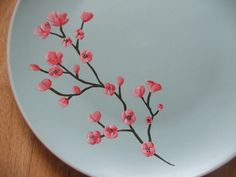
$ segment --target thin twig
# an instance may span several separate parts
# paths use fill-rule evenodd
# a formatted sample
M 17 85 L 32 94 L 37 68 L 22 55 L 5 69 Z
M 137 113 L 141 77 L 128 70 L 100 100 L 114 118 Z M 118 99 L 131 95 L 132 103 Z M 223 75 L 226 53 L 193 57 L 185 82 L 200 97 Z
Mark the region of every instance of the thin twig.
M 87 64 L 94 74 L 98 82 L 104 87 L 104 85 L 100 79 L 97 73 L 90 63 L 87 63 Z
M 81 91 L 79 94 L 74 94 L 76 93 L 70 94 L 68 94 L 62 93 L 58 91 L 53 88 L 50 88 L 51 91 L 56 94 L 60 96 L 71 97 L 77 96 L 81 95 L 88 90 L 93 88 L 97 88 L 99 86 L 90 86 L 88 87 L 87 87 L 82 90 Z
M 102 128 L 106 128 L 104 127 L 106 126 L 99 121 L 97 122 Z
M 53 35 L 54 35 L 60 38 L 64 38 L 64 37 L 56 33 L 52 32 L 49 33 Z
M 175 165 L 167 161 L 157 154 L 155 152 L 154 156 L 155 156 L 164 162 L 172 166 L 176 166 Z
M 68 71 L 68 75 L 69 74 L 74 78 L 79 81 L 85 84 L 95 86 L 100 86 L 101 88 L 101 85 L 86 81 L 82 79 L 81 79 L 77 76 L 71 72 L 64 66 L 61 64 L 58 65 L 63 68 L 67 73 Z
M 149 106 L 150 108 L 150 104 L 151 92 L 149 92 L 147 98 L 147 103 Z

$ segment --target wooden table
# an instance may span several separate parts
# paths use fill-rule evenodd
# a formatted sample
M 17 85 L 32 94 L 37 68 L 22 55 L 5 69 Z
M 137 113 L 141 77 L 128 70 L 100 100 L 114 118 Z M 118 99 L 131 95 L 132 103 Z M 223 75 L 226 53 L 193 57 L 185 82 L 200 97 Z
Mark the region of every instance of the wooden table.
M 10 18 L 15 5 L 15 0 L 0 0 L 0 49 L 0 177 L 86 177 L 86 176 L 74 170 L 62 162 L 44 147 L 32 133 L 23 118 L 16 104 L 11 90 L 7 73 L 7 58 L 6 53 L 7 37 Z M 204 177 L 236 177 L 236 157 L 235 159 L 211 174 Z

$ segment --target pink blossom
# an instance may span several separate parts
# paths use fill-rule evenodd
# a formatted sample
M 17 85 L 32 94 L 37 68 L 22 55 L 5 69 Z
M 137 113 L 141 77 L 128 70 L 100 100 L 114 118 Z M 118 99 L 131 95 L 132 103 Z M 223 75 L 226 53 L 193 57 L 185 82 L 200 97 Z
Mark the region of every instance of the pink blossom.
M 121 113 L 121 119 L 123 120 L 124 124 L 128 125 L 132 125 L 136 120 L 136 116 L 133 110 L 129 109 L 127 109 L 127 110 Z
M 67 107 L 69 104 L 69 99 L 65 97 L 64 97 L 59 100 L 59 104 L 63 107 Z
M 144 96 L 145 90 L 145 88 L 142 84 L 141 86 L 138 86 L 133 89 L 133 94 L 134 96 L 142 98 Z
M 153 120 L 151 116 L 147 116 L 145 119 L 145 122 L 148 124 L 152 124 Z
M 60 52 L 51 51 L 47 52 L 47 53 L 45 57 L 47 61 L 48 64 L 50 65 L 54 65 L 61 64 L 63 56 L 64 55 Z
M 89 120 L 93 122 L 97 122 L 100 121 L 101 117 L 101 113 L 98 111 L 94 112 L 89 115 Z
M 85 35 L 84 31 L 80 29 L 78 29 L 75 31 L 75 35 L 77 39 L 82 40 L 84 39 Z
M 48 15 L 47 19 L 51 22 L 53 26 L 61 26 L 65 24 L 69 21 L 67 13 L 63 12 L 52 12 Z
M 149 92 L 153 92 L 151 93 L 159 91 L 163 88 L 162 87 L 160 84 L 150 80 L 146 82 L 147 88 L 149 91 Z
M 37 26 L 34 32 L 34 34 L 44 39 L 50 34 L 51 28 L 51 24 L 50 26 L 49 22 L 45 22 L 43 23 L 39 26 Z
M 141 145 L 141 150 L 146 157 L 149 157 L 155 154 L 155 147 L 153 143 L 151 142 L 146 142 L 142 144 Z
M 101 141 L 101 133 L 98 131 L 94 131 L 92 132 L 88 132 L 87 137 L 87 142 L 92 145 L 99 144 Z
M 106 126 L 104 129 L 104 133 L 105 137 L 112 139 L 113 139 L 117 138 L 118 134 L 118 128 L 114 125 L 108 125 L 110 126 Z
M 83 63 L 87 63 L 91 62 L 93 57 L 93 53 L 89 50 L 83 50 L 80 55 L 80 58 Z
M 80 66 L 77 64 L 75 64 L 73 68 L 75 74 L 78 75 L 80 70 Z
M 33 71 L 40 71 L 40 69 L 41 69 L 39 65 L 35 64 L 30 64 L 29 68 Z
M 116 88 L 114 84 L 108 82 L 108 84 L 107 82 L 104 86 L 104 93 L 111 96 L 115 93 Z
M 164 109 L 164 105 L 163 104 L 159 104 L 158 103 L 157 108 L 158 111 L 162 111 Z
M 53 67 L 49 69 L 49 75 L 55 78 L 56 78 L 60 77 L 63 73 L 63 70 L 58 66 L 53 66 Z
M 91 20 L 93 17 L 94 16 L 93 13 L 84 11 L 81 15 L 80 17 L 83 22 L 87 22 Z
M 62 43 L 64 47 L 68 47 L 72 45 L 72 39 L 69 37 L 62 39 Z
M 81 92 L 81 91 L 80 87 L 76 86 L 72 86 L 74 87 L 72 89 L 73 93 L 78 94 L 82 93 Z
M 117 84 L 118 86 L 122 86 L 124 83 L 124 78 L 122 76 L 118 76 L 117 79 Z
M 51 80 L 47 79 L 45 79 L 41 81 L 38 85 L 38 90 L 41 91 L 46 91 L 51 88 L 52 83 Z

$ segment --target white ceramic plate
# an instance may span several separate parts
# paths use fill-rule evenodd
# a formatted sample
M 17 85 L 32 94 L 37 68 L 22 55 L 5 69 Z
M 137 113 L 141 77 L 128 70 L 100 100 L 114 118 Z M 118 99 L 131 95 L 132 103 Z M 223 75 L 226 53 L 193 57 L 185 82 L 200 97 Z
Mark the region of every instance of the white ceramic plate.
M 11 29 L 9 41 L 9 70 L 13 89 L 19 106 L 27 122 L 37 136 L 54 154 L 73 167 L 91 176 L 116 177 L 124 176 L 131 177 L 152 177 L 156 176 L 167 177 L 182 177 L 199 176 L 212 170 L 227 161 L 235 155 L 236 147 L 235 111 L 236 105 L 236 10 L 236 2 L 232 0 L 178 0 L 112 0 L 91 1 L 87 0 L 22 0 L 17 7 Z M 103 88 L 91 89 L 80 96 L 74 96 L 66 109 L 59 106 L 58 101 L 61 97 L 53 93 L 49 90 L 43 93 L 37 91 L 37 85 L 43 79 L 48 78 L 52 80 L 52 87 L 63 93 L 70 93 L 73 85 L 85 86 L 69 74 L 64 74 L 58 79 L 53 78 L 46 73 L 29 71 L 30 63 L 37 63 L 42 68 L 47 70 L 51 67 L 45 61 L 45 55 L 49 50 L 62 52 L 64 56 L 62 64 L 72 72 L 73 64 L 78 63 L 81 68 L 79 76 L 84 80 L 99 84 L 88 64 L 83 64 L 78 54 L 72 46 L 64 48 L 57 36 L 50 35 L 43 40 L 33 34 L 35 27 L 46 21 L 47 16 L 51 11 L 68 12 L 69 22 L 63 25 L 63 31 L 75 41 L 74 31 L 81 26 L 80 14 L 84 11 L 91 11 L 95 17 L 84 25 L 85 38 L 81 41 L 79 47 L 81 53 L 85 48 L 93 51 L 93 59 L 90 64 L 96 71 L 103 84 L 107 82 L 116 83 L 116 77 L 120 75 L 125 78 L 125 83 L 122 87 L 122 94 L 128 108 L 134 110 L 137 118 L 135 122 L 131 120 L 132 128 L 124 124 L 120 116 L 123 109 L 122 105 L 116 95 L 108 96 L 104 94 Z M 152 94 L 150 105 L 152 111 L 156 113 L 156 104 L 161 103 L 165 104 L 165 109 L 159 113 L 153 122 L 151 132 L 152 140 L 155 145 L 155 153 L 176 166 L 171 166 L 154 156 L 146 157 L 140 149 L 140 143 L 148 141 L 147 131 L 148 127 L 144 120 L 149 112 L 140 98 L 135 98 L 132 94 L 133 88 L 139 85 L 145 85 L 146 80 L 153 80 L 162 84 L 162 90 Z M 135 129 L 137 136 L 132 132 L 119 132 L 117 138 L 111 139 L 103 137 L 100 143 L 93 146 L 87 143 L 86 137 L 88 131 L 99 130 L 103 135 L 103 129 L 99 124 L 88 122 L 88 114 L 98 110 L 102 113 L 101 122 L 105 125 L 114 124 L 120 129 Z M 61 35 L 57 27 L 52 26 L 51 31 Z M 117 134 L 114 129 L 113 134 L 106 132 L 107 137 Z M 153 149 L 148 149 L 152 152 L 143 151 L 147 154 L 152 155 Z M 148 93 L 146 87 L 145 100 Z M 142 89 L 137 92 L 142 94 Z

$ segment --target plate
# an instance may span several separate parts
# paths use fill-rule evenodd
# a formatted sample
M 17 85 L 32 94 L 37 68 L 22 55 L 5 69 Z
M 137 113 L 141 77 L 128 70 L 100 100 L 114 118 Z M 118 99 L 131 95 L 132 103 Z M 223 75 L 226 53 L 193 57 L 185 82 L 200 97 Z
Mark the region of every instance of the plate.
M 181 177 L 200 176 L 216 168 L 235 156 L 236 146 L 235 112 L 236 102 L 236 32 L 235 10 L 236 2 L 232 0 L 225 1 L 217 0 L 182 0 L 178 1 L 170 0 L 112 0 L 93 1 L 79 0 L 66 1 L 62 0 L 22 0 L 17 6 L 12 23 L 10 34 L 8 50 L 9 58 L 8 63 L 11 82 L 15 96 L 22 113 L 30 127 L 43 144 L 61 159 L 74 168 L 90 176 L 117 177 L 121 176 L 134 177 L 148 176 Z

